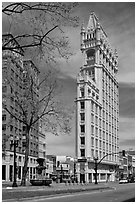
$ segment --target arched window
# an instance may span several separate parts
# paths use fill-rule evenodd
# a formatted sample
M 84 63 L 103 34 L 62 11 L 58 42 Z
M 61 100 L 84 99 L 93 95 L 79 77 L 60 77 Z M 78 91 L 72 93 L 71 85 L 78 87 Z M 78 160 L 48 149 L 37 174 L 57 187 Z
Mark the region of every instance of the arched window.
M 93 65 L 95 62 L 95 50 L 93 49 L 91 49 L 87 51 L 87 64 L 89 65 Z

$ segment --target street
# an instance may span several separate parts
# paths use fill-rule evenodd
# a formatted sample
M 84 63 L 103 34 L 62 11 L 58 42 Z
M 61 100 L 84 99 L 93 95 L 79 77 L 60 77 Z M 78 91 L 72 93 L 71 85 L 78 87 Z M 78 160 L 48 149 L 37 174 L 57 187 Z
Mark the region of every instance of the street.
M 121 184 L 115 183 L 110 185 L 114 188 L 109 189 L 104 189 L 100 190 L 79 192 L 75 193 L 63 194 L 57 195 L 57 194 L 45 196 L 46 195 L 41 195 L 39 190 L 39 197 L 38 194 L 35 198 L 34 196 L 30 198 L 29 197 L 18 201 L 25 202 L 30 202 L 28 201 L 35 202 L 132 202 L 130 201 L 134 202 L 135 200 L 135 184 L 131 183 L 127 184 Z M 4 199 L 3 201 L 9 201 Z M 24 196 L 26 192 L 24 192 Z
M 108 190 L 94 191 L 78 193 L 66 195 L 61 195 L 55 196 L 48 198 L 35 199 L 31 199 L 31 202 L 67 202 L 118 202 L 127 201 L 135 197 L 135 191 L 134 184 L 130 184 L 126 185 L 122 184 L 124 185 L 118 185 L 113 189 L 115 190 Z

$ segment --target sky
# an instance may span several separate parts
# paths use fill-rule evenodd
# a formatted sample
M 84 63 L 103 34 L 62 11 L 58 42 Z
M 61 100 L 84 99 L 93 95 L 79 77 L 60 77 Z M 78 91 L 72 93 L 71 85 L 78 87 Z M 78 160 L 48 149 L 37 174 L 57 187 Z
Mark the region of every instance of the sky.
M 75 15 L 79 16 L 80 22 L 80 26 L 73 28 L 66 25 L 65 32 L 69 38 L 71 50 L 74 54 L 67 62 L 62 59 L 59 60 L 60 66 L 60 71 L 58 76 L 62 85 L 62 89 L 61 98 L 67 106 L 73 106 L 75 105 L 74 101 L 76 97 L 76 78 L 78 74 L 79 70 L 82 65 L 82 55 L 80 49 L 80 37 L 81 25 L 84 21 L 85 28 L 87 26 L 89 17 L 91 12 L 94 11 L 104 29 L 108 36 L 109 41 L 112 47 L 117 49 L 118 55 L 119 65 L 119 69 L 117 77 L 119 84 L 119 92 L 120 110 L 119 129 L 120 149 L 127 149 L 131 148 L 135 149 L 135 10 L 134 3 L 130 2 L 85 2 L 79 2 L 79 5 L 75 11 Z M 60 134 L 59 136 L 55 136 L 50 134 L 46 134 L 47 140 L 47 154 L 49 154 L 75 156 L 75 114 L 72 120 L 72 132 L 68 135 Z M 3 23 L 3 30 L 5 28 Z
M 76 11 L 75 14 L 79 16 L 80 19 L 80 23 L 84 22 L 85 28 L 88 22 L 89 16 L 93 10 L 98 17 L 100 22 L 108 36 L 109 41 L 112 47 L 117 49 L 118 53 L 119 66 L 119 70 L 117 76 L 119 84 L 119 92 L 120 110 L 119 127 L 119 131 L 120 149 L 135 149 L 135 12 L 134 3 L 127 3 L 111 2 L 107 3 L 99 2 L 90 2 L 86 3 L 79 3 L 79 6 Z M 82 65 L 82 57 L 80 49 L 80 27 L 76 28 L 66 28 L 66 32 L 69 37 L 72 50 L 73 50 L 74 54 L 68 62 L 60 60 L 60 69 L 62 73 L 61 77 L 64 88 L 63 96 L 66 101 L 66 104 L 73 104 L 76 96 L 76 78 L 80 68 Z M 70 135 L 61 135 L 57 137 L 49 135 L 47 135 L 47 154 L 67 155 L 74 156 L 75 154 L 75 116 L 72 122 L 72 131 Z

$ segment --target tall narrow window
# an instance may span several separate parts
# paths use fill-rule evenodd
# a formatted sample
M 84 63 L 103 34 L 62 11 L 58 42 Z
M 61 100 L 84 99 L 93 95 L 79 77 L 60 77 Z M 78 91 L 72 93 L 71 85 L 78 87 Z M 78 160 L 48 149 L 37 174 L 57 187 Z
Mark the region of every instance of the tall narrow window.
M 98 146 L 98 140 L 96 138 L 95 143 L 97 149 Z
M 94 49 L 90 49 L 89 51 L 88 49 L 87 56 L 87 64 L 89 65 L 93 65 L 95 62 L 95 50 Z
M 85 133 L 85 125 L 80 125 L 81 131 L 81 133 Z
M 81 88 L 80 91 L 81 97 L 84 97 L 85 93 L 84 92 L 84 88 Z
M 2 124 L 2 130 L 5 131 L 6 131 L 6 124 Z
M 101 117 L 101 107 L 99 107 L 99 114 Z
M 94 102 L 91 101 L 91 111 L 94 111 Z
M 94 123 L 94 114 L 92 112 L 91 117 L 91 122 Z
M 85 157 L 85 149 L 81 149 L 80 152 L 81 150 L 81 157 Z
M 93 136 L 94 132 L 94 127 L 95 126 L 91 125 L 91 133 Z
M 2 121 L 5 121 L 6 119 L 6 114 L 3 114 L 2 117 Z
M 95 108 L 95 113 L 98 114 L 98 105 L 96 105 Z
M 90 75 L 93 81 L 95 81 L 95 69 L 93 67 L 91 70 L 91 75 Z
M 81 121 L 85 121 L 85 113 L 80 113 Z
M 91 89 L 88 88 L 88 96 L 91 96 Z
M 80 104 L 81 109 L 85 109 L 85 105 L 84 101 L 81 101 Z
M 10 125 L 10 131 L 13 131 L 13 127 L 14 126 Z
M 85 137 L 81 137 L 80 140 L 81 138 L 81 145 L 85 145 Z
M 94 139 L 95 138 L 91 137 L 91 145 L 94 146 Z
M 7 86 L 2 86 L 2 92 L 5 93 L 7 92 Z

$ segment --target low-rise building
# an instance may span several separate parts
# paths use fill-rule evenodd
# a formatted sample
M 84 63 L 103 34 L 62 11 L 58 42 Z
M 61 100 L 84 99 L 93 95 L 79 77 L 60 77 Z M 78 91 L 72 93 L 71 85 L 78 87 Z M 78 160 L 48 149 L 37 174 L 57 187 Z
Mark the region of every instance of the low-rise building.
M 132 153 L 128 151 L 122 150 L 121 152 L 120 150 L 119 157 L 119 179 L 126 178 L 136 177 L 135 176 L 135 158 L 134 153 L 132 156 Z

